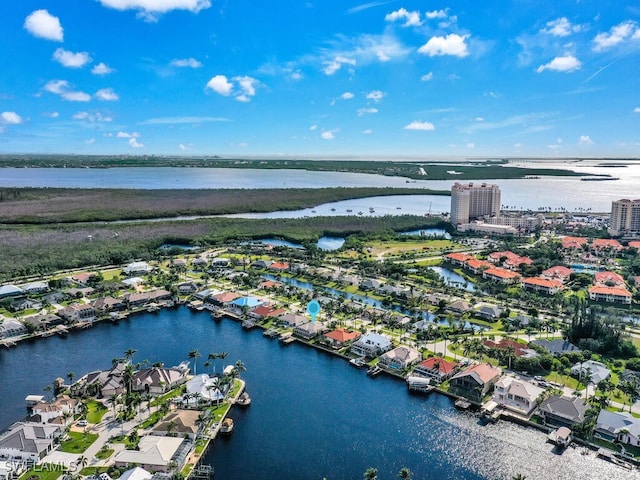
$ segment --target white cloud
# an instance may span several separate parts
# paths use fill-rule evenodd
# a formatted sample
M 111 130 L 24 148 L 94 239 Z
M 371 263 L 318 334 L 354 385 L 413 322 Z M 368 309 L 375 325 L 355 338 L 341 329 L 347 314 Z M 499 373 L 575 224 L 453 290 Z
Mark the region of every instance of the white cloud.
M 611 48 L 629 39 L 633 40 L 640 39 L 640 29 L 635 21 L 628 20 L 611 28 L 608 33 L 599 33 L 593 40 L 594 44 L 593 51 L 600 51 Z
M 566 17 L 562 17 L 555 20 L 547 22 L 545 28 L 541 29 L 541 33 L 549 34 L 555 36 L 562 37 L 570 35 L 572 33 L 580 31 L 582 27 L 579 25 L 572 25 Z
M 86 139 L 85 144 L 89 145 L 93 145 L 91 144 L 95 143 L 95 138 L 92 138 L 87 140 Z
M 91 58 L 87 52 L 77 52 L 77 53 L 65 50 L 63 48 L 59 48 L 55 50 L 52 58 L 64 66 L 70 68 L 81 68 L 87 63 L 91 62 Z
M 237 76 L 232 79 L 238 83 L 244 95 L 248 97 L 255 96 L 255 84 L 259 82 L 254 78 L 247 76 Z
M 55 111 L 51 112 L 43 112 L 42 115 L 49 118 L 58 118 L 59 116 L 59 112 Z
M 102 62 L 101 62 L 97 64 L 92 68 L 91 73 L 95 75 L 107 75 L 116 71 L 104 63 Z
M 11 111 L 5 111 L 0 114 L 0 124 L 7 125 L 14 125 L 21 124 L 23 121 L 22 117 L 15 112 Z
M 186 144 L 180 143 L 178 146 L 178 147 L 181 151 L 185 151 L 190 150 L 193 148 L 193 144 Z
M 91 101 L 91 96 L 85 92 L 77 91 L 73 91 L 69 83 L 65 80 L 51 80 L 45 85 L 44 90 L 49 92 L 60 96 L 64 99 L 69 101 L 86 102 Z
M 229 82 L 225 75 L 216 75 L 210 79 L 206 86 L 208 88 L 221 95 L 225 96 L 229 96 L 233 89 L 233 84 Z
M 314 125 L 311 125 L 309 129 L 310 131 L 314 131 L 317 130 L 318 126 L 316 124 L 312 124 Z
M 139 136 L 141 135 L 137 132 L 134 132 L 130 133 L 122 131 L 119 131 L 116 135 L 117 138 L 124 138 L 133 139 L 141 137 Z
M 330 60 L 323 62 L 324 67 L 323 68 L 323 72 L 327 75 L 332 75 L 338 71 L 344 64 L 354 66 L 356 65 L 356 60 L 341 56 L 337 56 L 332 60 Z
M 420 80 L 424 82 L 429 81 L 431 81 L 433 78 L 433 73 L 431 72 L 428 73 L 421 76 Z
M 586 135 L 582 135 L 581 137 L 580 135 L 579 141 L 578 143 L 582 145 L 591 145 L 594 143 L 590 136 Z
M 335 137 L 334 133 L 338 130 L 326 130 L 321 133 L 321 138 L 327 140 L 331 140 L 335 138 Z
M 340 98 L 344 100 L 354 99 L 354 94 L 351 92 L 344 92 L 341 96 Z
M 291 72 L 291 75 L 290 75 L 293 80 L 300 80 L 305 77 L 303 75 L 299 70 L 298 70 Z
M 537 73 L 540 73 L 546 70 L 551 70 L 561 72 L 571 72 L 580 69 L 581 63 L 578 59 L 571 55 L 560 57 L 556 57 L 552 60 L 546 64 L 540 65 L 536 70 Z
M 403 127 L 404 129 L 411 130 L 430 131 L 435 130 L 435 128 L 434 124 L 430 122 L 414 121 L 409 124 Z
M 366 95 L 366 99 L 372 100 L 376 103 L 378 103 L 385 95 L 382 91 L 378 90 L 374 90 L 370 92 Z
M 436 19 L 436 18 L 440 19 L 445 18 L 448 16 L 448 12 L 445 10 L 440 10 L 427 11 L 425 14 L 428 19 Z
M 362 131 L 362 135 L 363 134 L 367 135 L 372 134 L 372 129 L 366 129 Z
M 361 116 L 365 114 L 373 114 L 378 113 L 378 109 L 376 108 L 361 108 L 357 110 L 358 117 L 359 116 Z
M 400 8 L 399 10 L 390 13 L 385 16 L 385 21 L 389 22 L 404 21 L 403 27 L 416 26 L 420 26 L 421 24 L 420 15 L 419 11 L 409 11 L 404 8 Z
M 144 144 L 140 143 L 135 139 L 137 138 L 130 138 L 128 143 L 131 148 L 140 148 L 144 147 Z
M 640 113 L 640 107 L 635 107 L 633 111 L 635 113 Z
M 202 67 L 202 63 L 194 58 L 187 58 L 183 59 L 173 59 L 170 63 L 170 65 L 175 67 L 190 68 L 198 68 Z
M 436 56 L 451 55 L 459 57 L 466 57 L 469 53 L 465 41 L 469 36 L 468 34 L 461 36 L 457 34 L 450 34 L 445 37 L 435 36 L 431 38 L 423 45 L 418 50 L 418 52 L 429 56 Z
M 59 18 L 52 15 L 46 10 L 42 9 L 33 12 L 25 18 L 24 28 L 34 36 L 50 40 L 62 42 L 63 40 L 63 29 L 60 23 Z
M 183 116 L 181 117 L 165 117 L 151 118 L 140 123 L 143 125 L 162 125 L 185 124 L 194 124 L 216 122 L 226 122 L 230 120 L 223 117 L 197 116 Z
M 100 112 L 96 112 L 90 113 L 85 111 L 81 111 L 73 115 L 72 118 L 76 120 L 86 120 L 90 122 L 110 122 L 113 120 L 112 117 L 104 115 Z
M 131 9 L 140 11 L 138 16 L 147 21 L 157 21 L 158 15 L 174 10 L 187 10 L 196 13 L 211 6 L 211 0 L 99 0 L 103 6 L 108 7 L 122 11 Z
M 95 93 L 95 97 L 99 100 L 104 101 L 117 101 L 120 97 L 114 92 L 112 88 L 105 88 L 99 90 Z
M 473 142 L 468 142 L 466 146 L 470 149 L 474 149 L 475 147 L 475 143 Z

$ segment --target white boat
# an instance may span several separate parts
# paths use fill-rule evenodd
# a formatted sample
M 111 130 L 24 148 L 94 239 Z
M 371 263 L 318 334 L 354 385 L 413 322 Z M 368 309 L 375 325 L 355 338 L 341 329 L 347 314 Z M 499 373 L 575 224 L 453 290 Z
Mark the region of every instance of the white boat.
M 223 420 L 223 421 L 220 428 L 220 433 L 225 434 L 229 434 L 233 431 L 234 423 L 232 418 L 228 417 Z
M 358 368 L 364 367 L 366 365 L 366 361 L 361 357 L 357 357 L 359 358 L 354 358 L 349 361 L 350 364 Z
M 237 398 L 239 399 L 235 402 L 239 405 L 242 406 L 249 406 L 251 403 L 251 399 L 249 395 L 245 392 L 244 392 Z

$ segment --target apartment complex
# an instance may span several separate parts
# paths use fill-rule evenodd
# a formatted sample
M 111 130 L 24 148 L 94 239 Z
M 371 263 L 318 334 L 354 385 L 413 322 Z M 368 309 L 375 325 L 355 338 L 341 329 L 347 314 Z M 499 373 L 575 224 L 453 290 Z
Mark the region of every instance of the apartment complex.
M 465 184 L 455 183 L 452 188 L 451 195 L 451 223 L 454 225 L 467 224 L 472 220 L 482 217 L 490 217 L 499 215 L 501 203 L 501 194 L 498 185 L 483 183 L 479 185 L 475 185 L 472 183 Z
M 608 230 L 611 235 L 615 236 L 640 234 L 640 199 L 632 200 L 626 199 L 622 199 L 612 202 L 612 209 L 610 221 L 610 225 Z

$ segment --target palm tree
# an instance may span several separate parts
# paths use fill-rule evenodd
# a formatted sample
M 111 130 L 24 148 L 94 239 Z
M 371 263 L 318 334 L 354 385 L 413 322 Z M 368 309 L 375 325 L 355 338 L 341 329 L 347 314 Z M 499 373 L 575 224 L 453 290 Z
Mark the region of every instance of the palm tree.
M 201 355 L 198 349 L 194 349 L 188 352 L 188 357 L 189 359 L 193 359 L 194 367 L 194 375 L 197 375 L 196 371 L 197 367 L 197 358 L 201 356 Z
M 364 473 L 364 479 L 367 480 L 377 480 L 378 478 L 378 471 L 376 468 L 370 467 Z
M 75 373 L 73 372 L 68 372 L 67 375 L 66 375 L 69 380 L 70 384 L 73 384 L 73 378 L 75 377 Z
M 216 371 L 216 359 L 219 358 L 219 354 L 217 353 L 209 353 L 207 359 L 213 363 L 213 375 L 215 375 Z
M 246 371 L 246 368 L 244 364 L 241 360 L 237 360 L 235 364 L 235 369 L 237 370 L 237 374 L 238 378 L 239 378 L 242 372 Z
M 88 460 L 84 455 L 79 458 L 78 463 L 82 468 L 83 469 L 87 466 L 88 462 Z
M 512 480 L 526 480 L 526 476 L 522 474 L 517 474 L 513 476 L 512 475 Z
M 172 420 L 167 424 L 167 432 L 168 436 L 172 436 L 173 433 L 177 427 L 177 425 L 176 421 Z
M 123 371 L 121 381 L 126 391 L 127 395 L 129 395 L 131 391 L 132 387 L 132 383 L 134 375 L 134 370 L 133 366 L 129 362 L 125 367 Z
M 114 418 L 116 415 L 116 407 L 119 403 L 119 399 L 118 395 L 114 393 L 115 394 L 110 395 L 109 399 L 106 401 L 111 404 L 113 408 L 113 412 Z
M 404 480 L 411 480 L 413 473 L 407 468 L 405 467 L 401 469 L 398 474 L 398 477 Z
M 225 368 L 224 364 L 224 360 L 228 355 L 228 353 L 226 352 L 221 352 L 219 355 L 222 361 L 222 369 L 224 373 L 224 368 Z
M 137 354 L 137 350 L 132 348 L 128 348 L 124 353 L 125 357 L 125 359 L 131 363 L 133 363 L 133 359 L 136 352 Z

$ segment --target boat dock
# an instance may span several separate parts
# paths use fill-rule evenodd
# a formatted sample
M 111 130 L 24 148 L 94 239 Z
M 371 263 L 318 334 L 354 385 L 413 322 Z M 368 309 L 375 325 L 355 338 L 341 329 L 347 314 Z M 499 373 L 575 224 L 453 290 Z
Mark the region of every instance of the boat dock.
M 600 448 L 597 452 L 597 456 L 606 460 L 612 463 L 628 470 L 632 470 L 635 468 L 633 464 L 619 457 L 619 454 L 603 448 Z
M 471 403 L 463 398 L 459 398 L 461 399 L 456 400 L 455 404 L 454 404 L 456 408 L 463 410 L 467 410 L 471 407 Z
M 406 380 L 407 386 L 409 391 L 413 392 L 422 393 L 429 393 L 435 389 L 435 386 L 430 384 L 430 379 L 422 377 L 416 376 L 409 376 Z
M 278 336 L 279 334 L 279 332 L 275 329 L 268 329 L 270 330 L 265 330 L 263 333 L 263 335 L 270 338 L 274 338 Z
M 256 323 L 253 320 L 247 319 L 242 322 L 242 328 L 243 328 L 248 330 L 253 328 L 256 327 Z
M 382 372 L 382 369 L 376 365 L 371 367 L 367 370 L 367 375 L 373 377 L 377 376 L 378 375 Z

